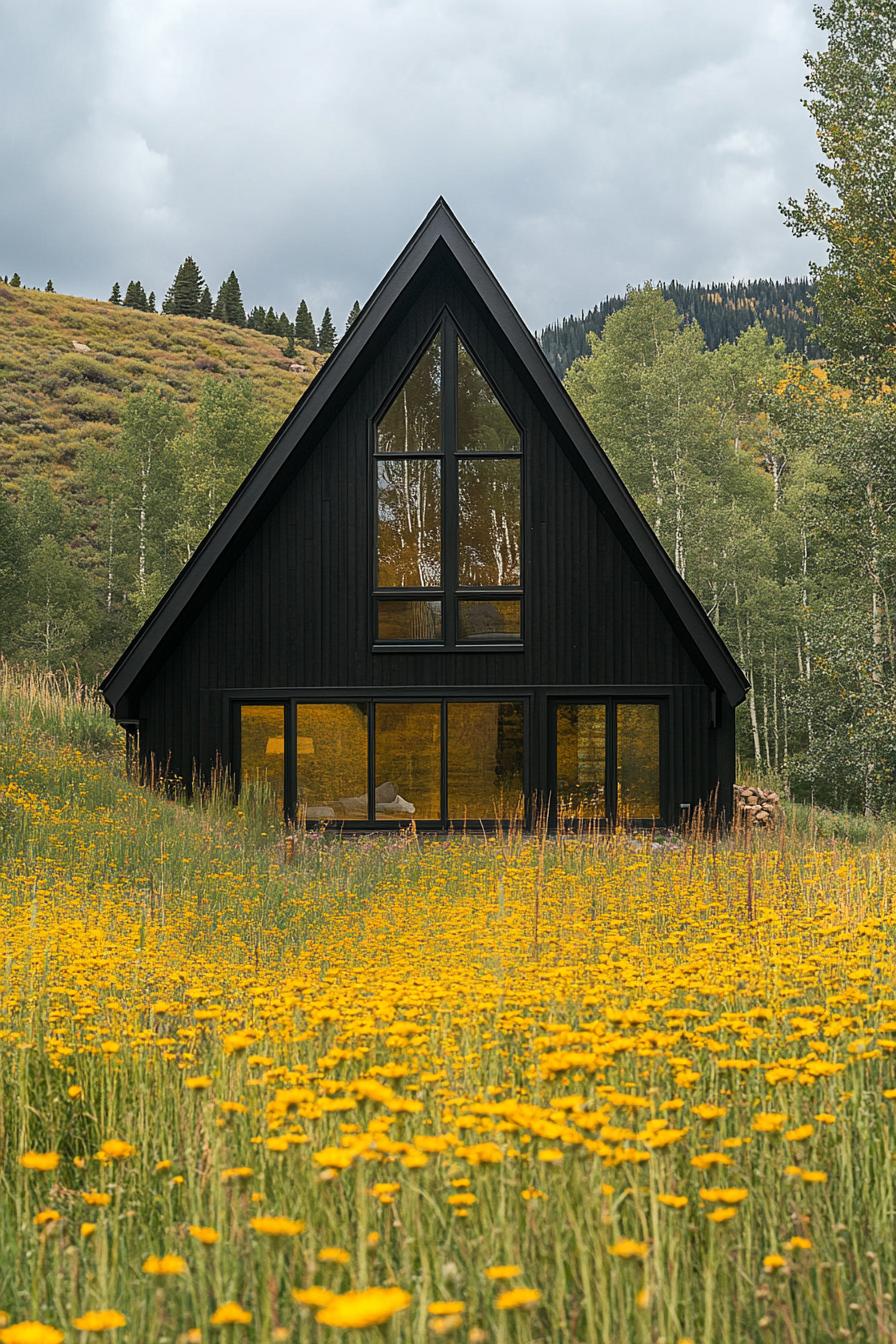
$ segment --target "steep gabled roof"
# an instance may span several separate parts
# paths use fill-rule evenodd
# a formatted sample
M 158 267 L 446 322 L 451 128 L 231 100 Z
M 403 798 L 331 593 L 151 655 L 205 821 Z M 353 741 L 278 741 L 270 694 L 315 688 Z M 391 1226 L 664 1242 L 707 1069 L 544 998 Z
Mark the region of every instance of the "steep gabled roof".
M 371 348 L 394 306 L 438 246 L 446 248 L 501 331 L 539 403 L 555 430 L 574 447 L 683 632 L 731 704 L 742 701 L 749 683 L 696 597 L 685 583 L 550 366 L 539 345 L 444 199 L 439 198 L 326 362 L 174 582 L 103 681 L 100 688 L 114 712 L 168 642 L 221 563 L 230 555 L 245 529 L 260 515 L 297 448 L 310 438 Z

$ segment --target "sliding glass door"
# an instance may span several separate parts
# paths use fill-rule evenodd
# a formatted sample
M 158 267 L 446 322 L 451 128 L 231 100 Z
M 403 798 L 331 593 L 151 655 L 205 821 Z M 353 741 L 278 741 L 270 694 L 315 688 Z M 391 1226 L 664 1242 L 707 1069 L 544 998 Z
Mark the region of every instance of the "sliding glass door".
M 553 807 L 558 823 L 599 823 L 609 821 L 641 823 L 655 822 L 662 818 L 662 702 L 606 698 L 599 700 L 572 699 L 554 703 L 551 741 L 553 761 Z

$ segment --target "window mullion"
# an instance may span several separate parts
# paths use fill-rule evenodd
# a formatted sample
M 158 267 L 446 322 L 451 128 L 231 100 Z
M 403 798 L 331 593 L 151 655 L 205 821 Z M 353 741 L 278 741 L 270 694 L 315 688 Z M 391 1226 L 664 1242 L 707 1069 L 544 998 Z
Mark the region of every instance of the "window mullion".
M 442 339 L 442 436 L 443 458 L 443 545 L 442 556 L 444 599 L 443 624 L 446 646 L 454 647 L 458 640 L 456 597 L 458 579 L 458 547 L 457 400 L 457 333 L 451 318 L 446 315 Z

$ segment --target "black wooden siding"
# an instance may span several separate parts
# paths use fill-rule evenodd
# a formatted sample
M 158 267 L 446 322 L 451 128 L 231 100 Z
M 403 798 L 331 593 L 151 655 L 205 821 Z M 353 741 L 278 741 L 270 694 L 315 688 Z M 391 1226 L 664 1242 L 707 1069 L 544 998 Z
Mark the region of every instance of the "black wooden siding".
M 271 508 L 137 693 L 142 757 L 185 781 L 230 758 L 232 692 L 266 693 L 328 690 L 520 688 L 538 690 L 531 726 L 530 787 L 546 789 L 545 703 L 547 693 L 636 689 L 668 699 L 667 813 L 674 821 L 681 806 L 706 799 L 718 784 L 726 805 L 733 779 L 733 710 L 718 695 L 632 559 L 614 521 L 606 515 L 575 454 L 557 441 L 460 271 L 443 259 L 429 268 L 377 352 Z M 524 647 L 518 651 L 372 651 L 369 422 L 445 305 L 450 309 L 465 339 L 524 431 Z

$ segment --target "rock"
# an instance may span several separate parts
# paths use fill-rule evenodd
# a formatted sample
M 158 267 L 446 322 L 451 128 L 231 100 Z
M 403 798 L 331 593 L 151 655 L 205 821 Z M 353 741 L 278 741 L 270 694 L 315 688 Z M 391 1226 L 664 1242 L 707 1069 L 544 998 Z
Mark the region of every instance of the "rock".
M 72 345 L 75 351 L 82 354 L 91 353 L 91 348 L 88 344 L 72 339 Z

